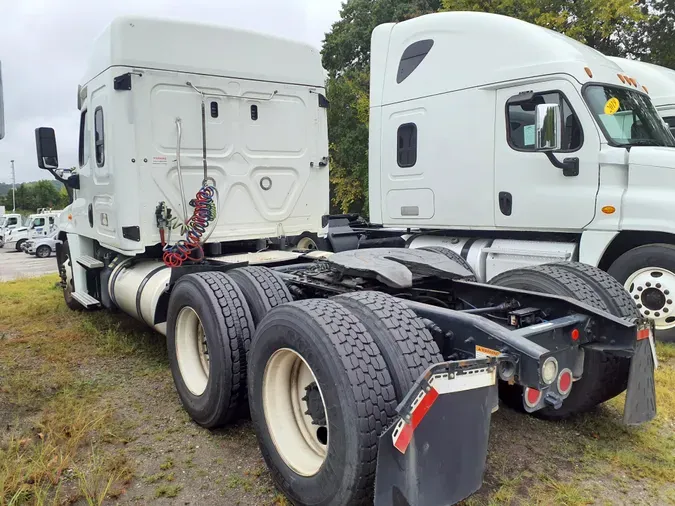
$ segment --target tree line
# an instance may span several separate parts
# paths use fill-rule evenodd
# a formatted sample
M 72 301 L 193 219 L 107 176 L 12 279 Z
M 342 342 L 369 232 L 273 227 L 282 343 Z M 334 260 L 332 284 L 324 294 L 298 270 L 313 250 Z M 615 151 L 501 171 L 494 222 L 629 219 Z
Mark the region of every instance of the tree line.
M 17 212 L 24 214 L 35 213 L 38 208 L 43 208 L 62 209 L 70 202 L 65 187 L 58 182 L 58 188 L 53 181 L 47 180 L 19 184 L 16 188 L 16 196 L 15 194 Z M 13 198 L 11 189 L 4 195 L 0 196 L 0 206 L 5 206 L 5 212 L 11 212 L 13 205 Z
M 442 11 L 480 11 L 507 15 L 563 33 L 609 56 L 629 57 L 675 69 L 675 0 L 381 0 L 346 0 L 340 12 L 341 19 L 334 24 L 326 36 L 322 52 L 323 66 L 328 71 L 327 93 L 331 106 L 328 111 L 328 117 L 331 163 L 331 196 L 332 212 L 356 212 L 368 216 L 368 132 L 370 39 L 372 30 L 382 23 L 402 21 L 425 14 Z

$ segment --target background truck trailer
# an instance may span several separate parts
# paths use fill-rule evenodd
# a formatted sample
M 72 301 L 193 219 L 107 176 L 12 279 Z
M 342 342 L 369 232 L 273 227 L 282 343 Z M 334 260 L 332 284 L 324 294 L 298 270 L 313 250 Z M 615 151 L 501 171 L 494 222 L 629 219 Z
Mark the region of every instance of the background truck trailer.
M 319 54 L 312 48 L 271 37 L 231 29 L 140 18 L 118 18 L 96 44 L 91 67 L 78 92 L 81 113 L 80 167 L 74 175 L 59 170 L 54 130 L 36 129 L 38 163 L 72 188 L 74 201 L 62 214 L 57 259 L 66 302 L 71 309 L 118 308 L 166 335 L 173 380 L 184 408 L 197 423 L 210 429 L 231 421 L 248 405 L 263 455 L 279 488 L 296 504 L 347 505 L 400 502 L 422 506 L 455 503 L 481 487 L 491 414 L 498 406 L 498 381 L 502 382 L 502 401 L 537 416 L 555 420 L 582 412 L 627 390 L 623 421 L 631 425 L 651 420 L 656 410 L 653 378 L 655 361 L 651 322 L 640 317 L 633 301 L 613 278 L 593 267 L 571 264 L 523 269 L 481 285 L 461 257 L 448 249 L 374 248 L 339 252 L 285 251 L 282 236 L 320 232 L 328 200 L 325 116 Z
M 444 13 L 377 27 L 372 36 L 369 172 L 370 219 L 386 227 L 410 228 L 409 247 L 439 245 L 453 250 L 467 260 L 482 282 L 510 269 L 545 262 L 575 260 L 604 269 L 626 286 L 644 316 L 654 320 L 660 339 L 675 339 L 675 229 L 670 218 L 675 195 L 675 142 L 644 90 L 617 65 L 598 52 L 558 33 L 510 18 L 479 13 Z M 546 143 L 535 126 L 536 115 L 541 113 L 554 120 Z

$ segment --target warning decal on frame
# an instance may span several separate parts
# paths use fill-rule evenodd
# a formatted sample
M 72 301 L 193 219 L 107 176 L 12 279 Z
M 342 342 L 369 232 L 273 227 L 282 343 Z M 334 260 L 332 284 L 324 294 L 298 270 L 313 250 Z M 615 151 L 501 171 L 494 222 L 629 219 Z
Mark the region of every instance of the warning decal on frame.
M 477 345 L 475 348 L 475 355 L 477 359 L 480 358 L 496 357 L 500 355 L 499 351 Z
M 614 114 L 619 110 L 620 104 L 619 100 L 615 97 L 611 97 L 606 103 L 604 107 L 604 113 L 608 115 L 612 115 Z

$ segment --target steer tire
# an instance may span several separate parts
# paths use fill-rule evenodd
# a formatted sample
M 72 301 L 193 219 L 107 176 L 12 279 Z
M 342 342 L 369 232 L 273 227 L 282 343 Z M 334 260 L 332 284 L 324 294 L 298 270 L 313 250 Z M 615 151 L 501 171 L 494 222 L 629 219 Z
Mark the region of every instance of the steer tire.
M 396 394 L 397 401 L 401 402 L 412 387 L 414 382 L 432 365 L 444 361 L 436 343 L 431 334 L 417 315 L 392 296 L 380 292 L 364 291 L 337 296 L 331 299 L 350 310 L 363 324 L 376 343 L 391 374 Z
M 443 255 L 468 270 L 473 275 L 462 278 L 465 280 L 468 281 L 476 281 L 477 279 L 475 272 L 470 265 L 462 256 L 447 248 L 439 246 L 429 246 L 427 247 L 418 248 L 421 250 L 435 252 Z
M 533 413 L 537 417 L 550 420 L 558 420 L 591 410 L 596 406 L 618 395 L 626 389 L 630 362 L 628 359 L 593 350 L 585 350 L 583 377 L 575 382 L 569 396 L 565 399 L 561 408 L 546 407 Z M 489 284 L 569 297 L 621 317 L 623 316 L 616 308 L 619 303 L 607 305 L 607 294 L 594 282 L 590 282 L 587 277 L 573 268 L 548 264 L 507 271 L 491 279 Z M 501 400 L 510 407 L 522 410 L 522 387 L 517 385 L 509 385 L 501 381 L 499 387 Z
M 292 301 L 293 299 L 286 285 L 277 273 L 265 267 L 253 266 L 234 269 L 227 273 L 236 283 L 241 290 L 251 311 L 254 323 L 257 326 L 267 313 L 273 308 L 279 305 Z
M 246 400 L 246 356 L 254 326 L 251 314 L 246 302 L 235 282 L 222 272 L 204 272 L 182 276 L 173 289 L 169 300 L 167 324 L 167 345 L 170 365 L 175 385 L 184 408 L 196 423 L 207 428 L 215 428 L 225 425 L 237 415 L 239 405 Z M 207 382 L 203 393 L 191 391 L 188 387 L 181 371 L 178 347 L 181 337 L 177 335 L 176 326 L 179 315 L 184 308 L 191 308 L 197 315 L 202 325 L 208 349 L 209 369 Z M 188 369 L 189 364 L 183 364 Z
M 64 300 L 68 309 L 75 311 L 80 311 L 85 308 L 71 296 L 74 291 L 74 279 L 72 265 L 72 259 L 70 255 L 69 245 L 67 240 L 64 240 L 61 246 L 57 251 L 57 264 L 63 290 Z M 69 272 L 70 277 L 67 276 Z
M 284 304 L 271 310 L 259 325 L 253 339 L 249 357 L 249 402 L 253 424 L 262 454 L 277 486 L 294 505 L 319 505 L 350 506 L 372 504 L 373 488 L 377 462 L 379 436 L 395 418 L 396 397 L 390 374 L 376 343 L 355 315 L 335 301 L 322 299 L 309 299 Z M 292 461 L 300 453 L 283 449 L 284 442 L 274 438 L 283 414 L 274 410 L 269 390 L 280 383 L 270 381 L 267 375 L 274 375 L 277 368 L 268 366 L 277 354 L 290 352 L 300 356 L 313 373 L 325 406 L 328 444 L 323 462 L 316 470 L 302 474 L 296 471 Z
M 21 246 L 28 240 L 26 239 L 21 239 L 16 243 L 15 248 L 17 251 L 21 251 Z
M 642 269 L 650 267 L 658 269 L 663 269 L 675 273 L 675 245 L 668 244 L 656 243 L 639 246 L 628 251 L 615 260 L 609 268 L 608 273 L 619 281 L 620 285 L 624 285 L 633 274 Z M 655 339 L 664 342 L 671 342 L 675 343 L 675 327 L 671 328 L 655 329 Z M 653 315 L 645 315 L 646 319 L 652 317 Z M 675 292 L 671 287 L 670 291 Z

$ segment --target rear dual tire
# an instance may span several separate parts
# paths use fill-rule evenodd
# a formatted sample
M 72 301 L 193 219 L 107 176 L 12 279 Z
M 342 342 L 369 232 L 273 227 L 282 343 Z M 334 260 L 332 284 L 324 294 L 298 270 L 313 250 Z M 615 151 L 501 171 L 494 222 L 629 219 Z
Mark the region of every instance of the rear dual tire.
M 281 305 L 271 310 L 259 325 L 253 340 L 249 357 L 249 400 L 252 418 L 262 453 L 277 485 L 296 505 L 349 505 L 372 504 L 373 484 L 377 460 L 379 436 L 396 417 L 395 407 L 408 392 L 413 383 L 428 367 L 442 358 L 432 337 L 419 318 L 392 297 L 378 292 L 360 292 L 327 300 L 313 299 Z M 293 418 L 287 415 L 298 403 L 300 395 L 278 385 L 294 385 L 287 375 L 274 372 L 293 367 L 280 365 L 283 360 L 294 360 L 313 373 L 311 377 L 316 383 L 315 396 L 319 395 L 326 414 L 325 421 L 325 454 L 306 459 L 314 464 L 305 466 L 297 454 L 311 453 L 318 436 L 303 443 L 300 434 L 307 433 L 305 410 L 316 417 L 317 400 L 311 408 L 308 396 Z M 270 400 L 289 399 L 286 403 L 291 409 L 284 409 L 284 404 Z M 287 444 L 295 429 L 294 444 Z
M 215 428 L 227 424 L 238 414 L 240 406 L 246 403 L 246 358 L 254 325 L 251 313 L 242 293 L 232 278 L 222 272 L 206 272 L 183 276 L 175 285 L 169 301 L 167 325 L 167 345 L 170 365 L 174 382 L 183 406 L 195 422 L 207 428 Z
M 566 262 L 511 270 L 503 273 L 490 280 L 490 284 L 512 288 L 522 289 L 570 297 L 620 317 L 630 319 L 638 315 L 635 305 L 623 288 L 616 280 L 606 273 L 594 267 L 574 262 Z M 619 357 L 598 351 L 585 350 L 583 376 L 574 383 L 572 390 L 560 409 L 547 407 L 532 413 L 536 417 L 552 420 L 564 419 L 576 414 L 590 410 L 596 406 L 618 395 L 626 389 L 630 362 L 627 358 Z M 523 388 L 517 385 L 509 385 L 500 381 L 500 399 L 508 406 L 519 410 L 523 409 Z

